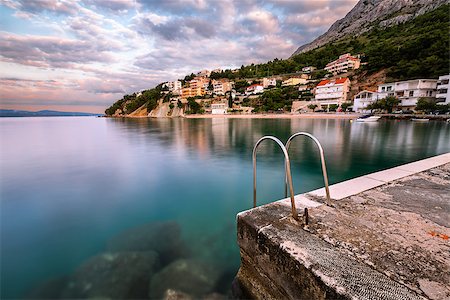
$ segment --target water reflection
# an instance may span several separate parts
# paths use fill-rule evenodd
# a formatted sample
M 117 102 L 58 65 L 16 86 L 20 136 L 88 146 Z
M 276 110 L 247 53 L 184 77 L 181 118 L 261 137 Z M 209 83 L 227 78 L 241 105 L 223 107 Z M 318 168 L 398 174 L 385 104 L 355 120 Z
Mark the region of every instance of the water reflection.
M 0 120 L 1 263 L 1 298 L 27 297 L 32 298 L 138 298 L 161 297 L 165 295 L 219 298 L 228 295 L 230 283 L 239 266 L 239 252 L 235 242 L 235 216 L 237 212 L 249 208 L 252 202 L 252 177 L 251 154 L 255 142 L 263 135 L 275 135 L 285 142 L 294 132 L 305 131 L 316 136 L 324 146 L 330 183 L 450 151 L 450 126 L 443 122 L 415 123 L 404 121 L 381 121 L 375 124 L 353 123 L 347 120 L 269 119 L 164 119 L 32 118 Z M 266 203 L 284 196 L 283 156 L 275 144 L 263 143 L 258 151 L 258 203 Z M 319 157 L 315 145 L 307 139 L 297 138 L 291 146 L 294 187 L 297 194 L 323 186 Z

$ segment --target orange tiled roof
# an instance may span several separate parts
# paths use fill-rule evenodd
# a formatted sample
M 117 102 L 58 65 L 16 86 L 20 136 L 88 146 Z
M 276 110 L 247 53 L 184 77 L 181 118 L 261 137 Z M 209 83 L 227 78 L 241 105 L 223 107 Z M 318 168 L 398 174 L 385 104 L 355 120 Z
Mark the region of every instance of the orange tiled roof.
M 346 80 L 347 82 L 348 78 L 340 78 L 336 80 L 335 83 L 336 84 L 340 84 L 345 83 Z
M 348 79 L 349 78 L 338 78 L 340 79 L 332 80 L 323 80 L 316 86 L 322 86 L 328 84 L 328 83 L 341 84 L 345 83 Z
M 328 84 L 330 81 L 331 80 L 323 80 L 316 86 L 320 86 Z

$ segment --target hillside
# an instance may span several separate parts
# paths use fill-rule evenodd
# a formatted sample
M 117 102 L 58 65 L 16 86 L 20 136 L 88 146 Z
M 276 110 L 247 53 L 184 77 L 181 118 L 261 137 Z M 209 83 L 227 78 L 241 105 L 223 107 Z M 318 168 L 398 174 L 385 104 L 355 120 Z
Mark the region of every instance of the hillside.
M 449 5 L 447 4 L 404 23 L 386 28 L 375 26 L 369 31 L 357 37 L 343 39 L 337 42 L 329 43 L 313 50 L 299 54 L 285 60 L 276 59 L 263 64 L 243 66 L 235 74 L 228 70 L 218 75 L 232 79 L 238 78 L 257 77 L 297 72 L 306 66 L 314 66 L 322 70 L 327 63 L 335 59 L 341 54 L 349 52 L 362 55 L 362 61 L 367 63 L 364 69 L 371 73 L 385 68 L 389 69 L 388 76 L 390 80 L 412 79 L 422 77 L 436 78 L 440 75 L 449 74 L 449 38 L 448 29 L 450 25 Z M 318 73 L 316 77 L 324 74 Z
M 431 11 L 444 4 L 448 4 L 449 0 L 360 0 L 350 12 L 343 18 L 337 21 L 330 27 L 328 31 L 310 43 L 300 47 L 294 52 L 293 56 L 302 53 L 306 52 L 331 42 L 335 42 L 344 38 L 352 37 L 356 37 L 364 33 L 369 31 L 375 27 L 384 28 L 403 23 L 427 12 Z
M 450 27 L 450 17 L 449 13 L 450 5 L 446 4 L 403 23 L 389 27 L 374 26 L 368 31 L 356 37 L 342 39 L 337 42 L 328 43 L 316 49 L 299 54 L 285 60 L 278 59 L 262 64 L 243 66 L 237 70 L 228 70 L 211 74 L 211 79 L 226 78 L 236 81 L 236 87 L 247 82 L 243 80 L 261 78 L 267 76 L 299 72 L 304 66 L 314 66 L 320 69 L 312 74 L 313 79 L 321 79 L 326 73 L 323 69 L 327 63 L 335 59 L 341 54 L 349 52 L 353 54 L 360 54 L 364 66 L 352 74 L 360 86 L 371 86 L 380 80 L 373 78 L 375 74 L 382 72 L 382 76 L 375 77 L 388 81 L 422 78 L 437 78 L 441 75 L 450 74 L 449 47 L 450 41 L 448 31 Z M 118 112 L 122 114 L 128 114 L 147 103 L 149 112 L 155 108 L 157 101 L 162 97 L 160 85 L 150 98 L 148 92 L 143 98 L 135 95 L 126 95 L 106 110 L 106 114 L 112 115 Z M 189 75 L 184 79 L 188 80 L 193 75 Z

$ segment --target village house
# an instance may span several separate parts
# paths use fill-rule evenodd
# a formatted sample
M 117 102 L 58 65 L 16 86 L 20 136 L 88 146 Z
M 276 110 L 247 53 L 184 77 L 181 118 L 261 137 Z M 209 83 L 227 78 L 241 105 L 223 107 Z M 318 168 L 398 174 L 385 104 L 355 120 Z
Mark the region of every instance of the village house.
M 253 84 L 246 88 L 246 95 L 262 93 L 264 88 L 263 89 L 263 85 L 259 84 Z
M 348 94 L 350 90 L 350 80 L 347 78 L 341 78 L 333 80 L 323 80 L 316 86 L 315 93 L 315 100 L 318 105 L 324 109 L 328 109 L 330 105 L 341 105 L 342 103 L 347 101 Z
M 311 73 L 317 69 L 316 67 L 312 66 L 306 66 L 308 67 L 303 67 L 302 70 L 303 73 Z
M 211 72 L 205 69 L 206 70 L 202 70 L 197 73 L 197 76 L 202 77 L 209 77 L 211 73 Z
M 369 112 L 366 108 L 368 105 L 373 103 L 377 101 L 379 96 L 378 92 L 369 90 L 364 90 L 355 95 L 354 100 L 353 107 L 353 111 L 358 112 Z
M 276 85 L 276 78 L 263 78 L 263 88 L 275 87 Z
M 228 106 L 226 102 L 220 102 L 216 103 L 212 103 L 211 106 L 212 111 L 210 112 L 214 115 L 222 115 L 227 113 Z
M 450 104 L 450 94 L 449 90 L 450 86 L 449 82 L 450 78 L 450 75 L 444 75 L 439 77 L 437 84 L 437 91 L 436 98 L 438 103 L 443 104 Z
M 297 77 L 292 77 L 282 82 L 282 86 L 291 86 L 301 84 L 306 84 L 308 82 L 307 78 Z
M 326 70 L 335 75 L 341 73 L 345 73 L 352 69 L 358 69 L 360 66 L 360 61 L 359 57 L 355 57 L 350 54 L 351 53 L 347 53 L 342 55 L 336 60 L 331 62 L 326 65 L 325 70 Z

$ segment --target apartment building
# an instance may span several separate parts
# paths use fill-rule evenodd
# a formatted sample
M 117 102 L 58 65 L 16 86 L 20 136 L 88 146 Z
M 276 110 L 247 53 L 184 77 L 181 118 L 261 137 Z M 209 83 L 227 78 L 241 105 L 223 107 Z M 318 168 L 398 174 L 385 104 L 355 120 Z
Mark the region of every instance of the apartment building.
M 209 78 L 198 76 L 197 76 L 189 82 L 189 86 L 193 89 L 195 89 L 202 88 L 206 90 L 208 88 L 209 82 L 210 81 Z
M 186 88 L 182 88 L 181 95 L 181 97 L 185 99 L 190 97 L 203 96 L 205 95 L 205 89 L 201 87 L 194 88 L 190 87 L 184 87 Z
M 227 92 L 231 91 L 233 86 L 233 83 L 227 80 L 212 80 L 213 90 L 214 93 L 218 95 L 223 95 Z
M 181 81 L 177 81 L 179 80 L 175 81 L 171 81 L 164 83 L 164 85 L 163 86 L 168 88 L 168 90 L 174 94 L 180 94 L 181 92 L 182 86 Z
M 438 103 L 443 104 L 450 104 L 450 91 L 449 93 L 450 85 L 449 83 L 450 79 L 450 74 L 448 75 L 444 75 L 439 77 L 437 84 L 437 89 L 436 98 Z
M 395 96 L 401 101 L 400 105 L 404 108 L 414 109 L 417 103 L 418 99 L 423 97 L 432 98 L 436 98 L 437 86 L 438 79 L 415 79 L 417 80 L 412 80 L 397 82 L 395 84 L 394 90 Z
M 351 53 L 345 53 L 347 54 L 340 55 L 338 59 L 327 64 L 325 68 L 325 70 L 329 71 L 335 75 L 341 73 L 345 73 L 352 69 L 357 69 L 360 67 L 361 63 L 359 57 L 355 57 L 350 54 Z
M 350 90 L 350 80 L 347 78 L 341 78 L 333 80 L 323 80 L 316 86 L 315 93 L 315 102 L 319 105 L 324 109 L 328 109 L 329 106 L 334 104 L 339 105 L 347 101 L 348 94 Z

